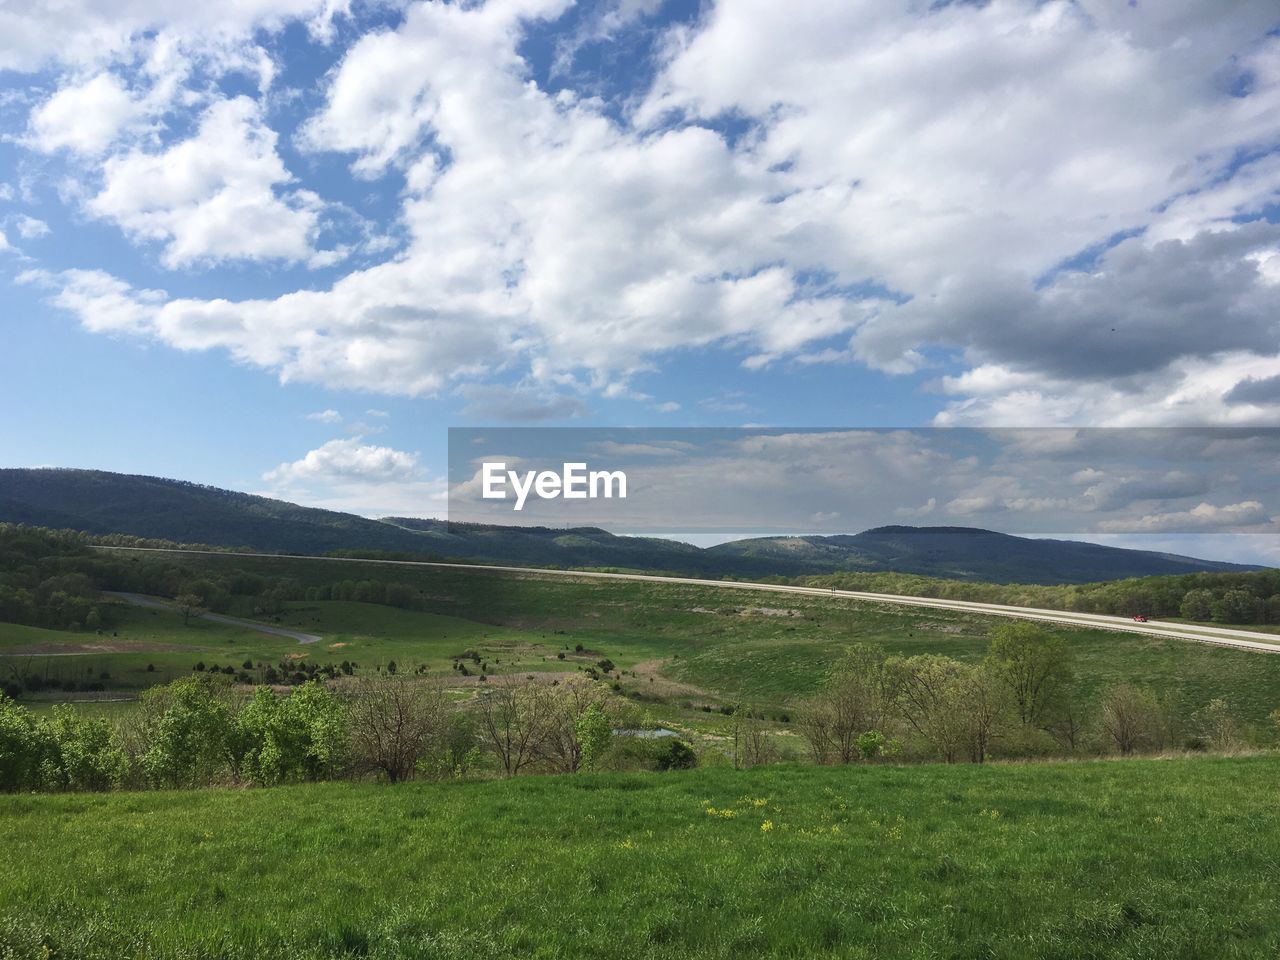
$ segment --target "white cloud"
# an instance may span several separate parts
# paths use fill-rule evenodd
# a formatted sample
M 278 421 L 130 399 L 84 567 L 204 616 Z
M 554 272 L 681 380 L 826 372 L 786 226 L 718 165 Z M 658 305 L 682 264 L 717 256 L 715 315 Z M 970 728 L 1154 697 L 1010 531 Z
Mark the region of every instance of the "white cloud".
M 196 135 L 154 155 L 137 149 L 111 158 L 103 165 L 104 187 L 86 206 L 93 215 L 113 222 L 132 235 L 164 244 L 163 261 L 171 267 L 226 260 L 306 260 L 314 255 L 312 245 L 319 228 L 320 201 L 312 192 L 299 190 L 278 194 L 277 189 L 293 180 L 276 151 L 276 134 L 264 123 L 259 104 L 245 96 L 216 102 L 203 113 Z
M 909 0 L 736 0 L 709 6 L 698 23 L 667 36 L 653 87 L 629 103 L 602 103 L 585 90 L 541 90 L 519 54 L 528 21 L 556 19 L 568 0 L 492 0 L 485 4 L 422 3 L 409 8 L 400 27 L 370 31 L 353 43 L 326 80 L 324 105 L 301 127 L 299 146 L 348 156 L 353 174 L 400 193 L 406 246 L 385 263 L 351 272 L 328 288 L 247 301 L 139 298 L 128 286 L 67 274 L 68 303 L 95 329 L 123 326 L 184 349 L 219 348 L 288 379 L 401 394 L 426 394 L 487 380 L 527 382 L 548 396 L 586 390 L 638 399 L 628 383 L 676 350 L 713 345 L 736 353 L 750 370 L 782 361 L 861 363 L 898 373 L 925 368 L 942 349 L 963 368 L 939 383 L 950 403 L 940 422 L 1254 422 L 1274 415 L 1273 405 L 1227 399 L 1238 382 L 1279 372 L 1280 232 L 1266 224 L 1241 224 L 1277 197 L 1280 160 L 1266 154 L 1280 138 L 1280 46 L 1274 0 L 1240 0 L 1228 13 L 1192 0 L 1130 6 L 1096 0 L 927 4 Z M 336 254 L 315 251 L 322 204 L 291 181 L 258 103 L 242 98 L 212 105 L 195 137 L 159 152 L 138 147 L 108 160 L 90 209 L 140 239 L 161 243 L 168 267 L 236 259 L 324 262 Z M 205 29 L 269 81 L 273 67 L 245 46 L 246 25 L 325 16 L 317 2 L 244 0 L 225 14 L 181 12 L 169 29 L 190 37 Z M 605 5 L 565 49 L 628 29 L 653 9 L 645 0 Z M 87 68 L 41 109 L 107 74 Z M 85 131 L 86 150 L 116 134 Z M 734 138 L 716 132 L 731 117 Z M 153 23 L 145 9 L 128 22 Z
M 446 486 L 443 479 L 431 478 L 420 464 L 418 455 L 388 447 L 363 443 L 358 437 L 329 441 L 294 461 L 282 463 L 262 476 L 269 488 L 264 494 L 308 505 L 352 512 L 367 516 L 380 516 L 394 514 L 417 516 L 441 516 L 447 508 Z
M 1148 514 L 1136 520 L 1114 521 L 1104 521 L 1100 526 L 1102 530 L 1117 530 L 1130 533 L 1177 531 L 1184 532 L 1200 529 L 1216 532 L 1229 532 L 1237 529 L 1247 532 L 1250 527 L 1264 527 L 1274 532 L 1274 521 L 1259 501 L 1245 501 L 1221 506 L 1203 502 L 1189 510 Z
M 323 423 L 330 424 L 338 423 L 342 421 L 342 415 L 337 411 L 330 408 L 325 410 L 311 413 L 306 415 L 306 419 Z
M 23 239 L 38 239 L 49 235 L 50 229 L 44 221 L 25 215 L 20 215 L 16 221 L 16 228 Z
M 144 116 L 142 105 L 133 99 L 119 78 L 108 72 L 103 72 L 77 85 L 63 87 L 33 112 L 30 121 L 31 140 L 38 149 L 49 152 L 64 148 L 83 154 L 100 154 L 125 130 Z
M 402 480 L 414 477 L 420 470 L 417 455 L 387 447 L 364 444 L 357 438 L 332 440 L 309 452 L 299 460 L 283 463 L 263 475 L 263 480 L 274 483 L 286 483 L 304 481 L 351 479 L 371 481 Z
M 0 4 L 0 70 L 35 71 L 52 63 L 76 65 L 95 64 L 129 53 L 141 37 L 163 30 L 186 41 L 198 41 L 209 47 L 229 47 L 250 37 L 256 29 L 275 30 L 291 20 L 302 19 L 318 37 L 329 34 L 333 18 L 348 11 L 348 0 L 238 0 L 216 3 L 175 3 L 169 0 L 61 0 L 57 2 L 20 2 Z

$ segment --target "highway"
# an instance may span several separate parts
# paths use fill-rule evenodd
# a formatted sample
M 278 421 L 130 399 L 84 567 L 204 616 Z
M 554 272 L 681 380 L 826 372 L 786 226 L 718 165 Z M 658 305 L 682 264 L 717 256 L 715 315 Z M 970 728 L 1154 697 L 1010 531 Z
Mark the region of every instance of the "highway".
M 1280 653 L 1280 635 L 1241 629 L 1158 621 L 1138 622 L 1126 617 L 987 603 L 813 587 L 655 575 L 543 569 L 539 568 L 461 563 L 304 556 L 283 554 L 104 546 L 94 546 L 100 550 L 255 558 L 270 558 L 341 563 L 377 564 L 581 579 L 606 579 L 667 584 L 683 584 L 722 589 L 832 597 L 866 602 L 946 610 L 1116 631 L 1270 653 Z

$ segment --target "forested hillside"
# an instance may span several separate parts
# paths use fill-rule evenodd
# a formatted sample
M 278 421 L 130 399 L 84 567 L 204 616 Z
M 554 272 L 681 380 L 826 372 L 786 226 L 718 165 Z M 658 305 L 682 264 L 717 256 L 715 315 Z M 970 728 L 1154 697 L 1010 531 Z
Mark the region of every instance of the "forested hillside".
M 469 524 L 398 517 L 376 520 L 176 480 L 81 470 L 0 469 L 0 521 L 186 544 L 312 555 L 331 553 L 424 560 L 439 559 L 549 567 L 610 567 L 701 576 L 755 579 L 835 573 L 888 571 L 964 581 L 1059 584 L 1200 571 L 1240 571 L 1252 568 L 1226 563 L 1070 541 L 1021 538 L 979 529 L 947 527 L 882 527 L 852 535 L 744 539 L 704 549 L 667 539 L 621 536 L 593 527 L 562 529 Z

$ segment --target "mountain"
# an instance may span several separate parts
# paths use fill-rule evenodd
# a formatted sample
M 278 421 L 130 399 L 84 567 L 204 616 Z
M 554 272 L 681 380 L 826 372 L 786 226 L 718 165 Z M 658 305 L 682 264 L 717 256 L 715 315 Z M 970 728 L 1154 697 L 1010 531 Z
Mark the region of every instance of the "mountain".
M 1259 568 L 1156 552 L 1110 547 L 1086 542 L 1024 538 L 976 528 L 884 526 L 853 535 L 754 538 L 734 541 L 710 548 L 708 552 L 729 559 L 774 560 L 780 564 L 835 570 L 865 572 L 891 571 L 939 578 L 1007 583 L 1079 583 L 1135 577 L 1210 571 L 1225 572 Z
M 1013 583 L 1077 583 L 1162 574 L 1251 570 L 1255 567 L 1080 542 L 1023 538 L 974 528 L 885 526 L 851 535 L 750 538 L 703 549 L 666 539 L 618 536 L 598 528 L 507 527 L 395 517 L 377 520 L 171 479 L 72 469 L 0 469 L 0 521 L 187 543 L 301 554 L 377 551 L 419 557 L 521 565 L 575 567 L 608 566 L 712 576 L 762 577 L 818 574 L 842 571 L 909 573 L 962 580 Z

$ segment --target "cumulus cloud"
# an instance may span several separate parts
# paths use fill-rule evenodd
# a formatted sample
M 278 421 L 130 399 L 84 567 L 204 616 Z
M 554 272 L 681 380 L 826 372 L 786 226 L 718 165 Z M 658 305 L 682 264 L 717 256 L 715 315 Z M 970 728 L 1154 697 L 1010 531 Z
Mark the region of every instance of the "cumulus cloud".
M 348 10 L 347 0 L 237 0 L 233 3 L 174 3 L 169 0 L 134 0 L 104 3 L 99 0 L 64 0 L 58 3 L 13 3 L 0 6 L 0 70 L 33 71 L 55 64 L 84 66 L 128 54 L 141 37 L 160 30 L 187 40 L 198 40 L 206 46 L 226 46 L 242 41 L 257 29 L 274 30 L 292 20 L 303 20 L 318 37 L 329 35 L 334 18 Z
M 105 150 L 123 130 L 134 124 L 145 115 L 141 104 L 132 98 L 121 80 L 111 72 L 103 72 L 81 83 L 63 87 L 33 112 L 30 121 L 30 132 L 32 144 L 45 153 L 64 148 L 83 154 L 98 154 Z
M 282 464 L 262 476 L 265 481 L 276 483 L 322 480 L 353 479 L 370 480 L 402 480 L 414 476 L 419 470 L 417 455 L 385 447 L 365 444 L 356 438 L 333 440 L 309 452 L 302 459 Z
M 367 516 L 391 515 L 440 516 L 445 510 L 446 489 L 443 479 L 430 477 L 416 454 L 363 442 L 360 438 L 333 439 L 296 460 L 282 463 L 262 476 L 268 487 L 265 494 L 312 506 L 348 511 Z
M 341 414 L 337 411 L 332 409 L 325 410 L 311 413 L 306 415 L 306 419 L 323 423 L 330 424 L 340 423 L 343 419 Z
M 292 180 L 277 152 L 275 133 L 265 125 L 258 104 L 245 96 L 213 103 L 201 118 L 196 135 L 154 155 L 138 150 L 110 158 L 104 166 L 104 188 L 87 205 L 92 214 L 115 223 L 134 236 L 164 244 L 163 259 L 168 266 L 180 266 L 202 261 L 279 259 L 297 261 L 313 256 L 312 243 L 319 229 L 320 198 L 308 191 L 295 190 L 281 195 L 276 189 Z
M 1245 501 L 1219 506 L 1206 502 L 1202 502 L 1190 510 L 1148 514 L 1136 520 L 1116 521 L 1104 521 L 1101 525 L 1102 530 L 1121 530 L 1134 533 L 1151 532 L 1208 530 L 1213 532 L 1239 530 L 1247 531 L 1251 527 L 1267 527 L 1274 531 L 1274 520 L 1259 501 Z
M 944 423 L 1254 423 L 1275 415 L 1274 405 L 1234 400 L 1236 384 L 1280 374 L 1280 228 L 1264 218 L 1280 187 L 1280 37 L 1274 0 L 1242 0 L 1226 12 L 1193 0 L 1127 6 L 1098 0 L 996 0 L 982 4 L 877 0 L 714 3 L 660 44 L 653 84 L 606 103 L 588 87 L 541 88 L 523 56 L 526 34 L 561 17 L 570 0 L 491 0 L 483 4 L 414 3 L 394 28 L 365 31 L 342 54 L 295 142 L 309 154 L 345 157 L 352 175 L 398 195 L 406 245 L 384 263 L 352 270 L 328 287 L 248 300 L 145 297 L 122 280 L 65 273 L 59 299 L 94 329 L 126 328 L 187 350 L 217 347 L 290 380 L 413 395 L 520 381 L 543 397 L 642 396 L 629 384 L 681 349 L 716 346 L 755 370 L 783 362 L 864 364 L 897 374 L 923 370 L 945 355 L 955 371 L 940 379 Z M 167 267 L 235 260 L 329 262 L 316 242 L 323 204 L 286 171 L 260 101 L 241 97 L 208 104 L 194 136 L 175 145 L 112 147 L 138 96 L 113 81 L 119 71 L 86 66 L 32 116 L 31 137 L 50 146 L 109 153 L 88 209 L 140 241 L 160 244 Z M 245 24 L 327 23 L 344 8 L 299 0 L 248 0 L 229 13 L 181 12 L 167 30 L 245 37 Z M 633 30 L 654 8 L 643 0 L 605 4 L 560 51 Z M 68 133 L 54 104 L 90 93 L 108 103 L 100 128 Z M 155 25 L 145 2 L 131 23 Z

